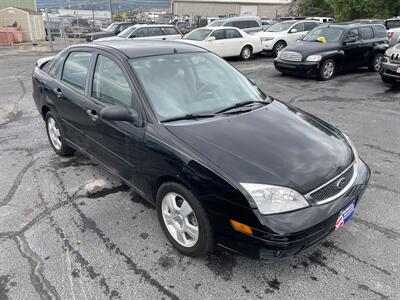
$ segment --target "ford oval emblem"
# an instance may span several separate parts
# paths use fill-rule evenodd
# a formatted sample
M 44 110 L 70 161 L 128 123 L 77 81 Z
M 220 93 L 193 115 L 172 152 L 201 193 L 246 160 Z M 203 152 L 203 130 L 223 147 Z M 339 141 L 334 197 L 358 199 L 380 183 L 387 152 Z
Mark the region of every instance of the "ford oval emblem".
M 336 185 L 338 185 L 336 186 L 340 189 L 344 188 L 347 184 L 347 180 L 346 178 L 342 178 L 338 180 Z

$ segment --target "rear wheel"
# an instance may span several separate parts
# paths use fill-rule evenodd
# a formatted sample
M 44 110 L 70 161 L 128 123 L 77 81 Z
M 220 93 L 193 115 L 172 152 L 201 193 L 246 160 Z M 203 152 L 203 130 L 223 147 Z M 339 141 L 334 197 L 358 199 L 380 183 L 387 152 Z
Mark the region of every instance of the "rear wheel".
M 159 222 L 165 234 L 173 246 L 185 255 L 196 257 L 204 255 L 212 250 L 214 243 L 213 235 L 208 217 L 202 206 L 195 196 L 186 188 L 180 184 L 171 182 L 161 185 L 157 193 L 156 205 Z
M 75 151 L 75 150 L 68 146 L 65 142 L 62 130 L 59 125 L 60 125 L 58 119 L 53 113 L 49 111 L 46 115 L 45 119 L 46 129 L 49 141 L 53 149 L 56 153 L 57 154 L 61 156 L 68 156 L 72 155 Z
M 242 48 L 240 56 L 242 60 L 247 60 L 251 58 L 252 54 L 252 48 L 250 46 L 246 46 Z
M 380 68 L 381 68 L 381 64 L 383 57 L 383 55 L 379 53 L 377 54 L 376 54 L 370 63 L 370 65 L 368 67 L 369 71 L 374 72 L 379 72 Z
M 277 56 L 279 52 L 283 50 L 287 45 L 286 42 L 282 41 L 278 41 L 274 46 L 272 50 L 272 52 L 274 56 Z
M 319 79 L 325 81 L 332 79 L 334 75 L 336 70 L 336 66 L 334 61 L 331 59 L 327 59 L 327 60 L 323 62 L 321 66 L 319 75 Z
M 381 75 L 381 78 L 384 83 L 392 84 L 396 82 L 396 78 L 386 77 L 388 76 Z

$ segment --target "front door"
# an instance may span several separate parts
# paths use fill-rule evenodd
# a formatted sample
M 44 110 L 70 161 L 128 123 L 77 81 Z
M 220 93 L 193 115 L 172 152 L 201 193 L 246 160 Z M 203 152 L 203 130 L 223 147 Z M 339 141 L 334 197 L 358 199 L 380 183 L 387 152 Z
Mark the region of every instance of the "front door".
M 206 48 L 211 51 L 215 53 L 220 56 L 223 57 L 229 56 L 229 49 L 227 49 L 225 42 L 226 42 L 225 35 L 225 30 L 223 29 L 219 29 L 214 31 L 210 36 L 215 37 L 215 40 L 211 41 L 205 41 L 210 45 Z
M 347 34 L 347 38 L 355 37 L 357 39 L 354 41 L 345 43 L 343 47 L 344 55 L 344 66 L 347 68 L 352 68 L 357 67 L 362 65 L 363 60 L 362 51 L 360 51 L 362 47 L 362 40 L 361 42 L 359 34 L 359 30 L 358 28 L 354 28 L 354 29 L 349 30 Z
M 144 129 L 139 121 L 137 124 L 125 121 L 112 121 L 102 119 L 100 115 L 102 109 L 107 106 L 116 105 L 123 106 L 132 112 L 134 111 L 140 115 L 137 98 L 127 73 L 122 64 L 109 55 L 105 53 L 98 55 L 94 66 L 93 79 L 89 84 L 89 95 L 90 103 L 85 109 L 87 113 L 87 117 L 90 121 L 91 125 L 84 128 L 84 132 L 88 139 L 89 143 L 89 152 L 92 155 L 121 177 L 130 182 L 133 186 L 138 187 L 137 169 L 138 165 L 137 154 L 138 148 L 138 144 L 142 142 L 144 134 Z

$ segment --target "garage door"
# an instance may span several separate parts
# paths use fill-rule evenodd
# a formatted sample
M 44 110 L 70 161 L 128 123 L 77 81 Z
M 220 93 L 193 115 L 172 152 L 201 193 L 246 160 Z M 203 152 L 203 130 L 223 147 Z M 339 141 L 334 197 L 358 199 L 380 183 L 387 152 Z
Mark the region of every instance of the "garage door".
M 253 16 L 257 16 L 257 6 L 253 5 L 241 5 L 240 15 Z

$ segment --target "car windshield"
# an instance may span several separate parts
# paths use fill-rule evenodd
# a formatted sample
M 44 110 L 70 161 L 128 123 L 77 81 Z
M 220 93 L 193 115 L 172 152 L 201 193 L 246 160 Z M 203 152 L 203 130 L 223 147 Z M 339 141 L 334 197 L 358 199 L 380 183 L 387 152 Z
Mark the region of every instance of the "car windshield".
M 222 20 L 217 20 L 219 21 L 215 21 L 209 24 L 208 26 L 211 27 L 216 27 L 223 26 L 223 23 L 226 21 Z
M 313 42 L 322 40 L 329 43 L 330 42 L 338 42 L 341 38 L 344 32 L 344 29 L 325 27 L 317 27 L 308 33 L 303 39 L 303 41 L 308 41 Z
M 243 75 L 229 64 L 214 54 L 210 53 L 189 53 L 187 54 L 174 54 L 133 59 L 129 61 L 146 93 L 148 98 L 161 121 L 168 119 L 191 115 L 212 114 L 236 104 L 248 101 L 262 101 L 267 103 L 267 96 Z
M 106 31 L 111 32 L 113 32 L 118 26 L 118 24 L 113 23 L 111 24 L 107 27 Z
M 138 28 L 134 26 L 132 26 L 127 28 L 117 35 L 118 37 L 127 38 Z
M 212 30 L 210 29 L 197 29 L 199 30 L 195 30 L 186 35 L 185 35 L 184 39 L 197 41 L 201 41 L 203 40 L 210 34 Z
M 267 29 L 267 32 L 279 32 L 287 30 L 294 24 L 296 23 L 294 22 L 281 22 L 283 23 L 278 23 L 274 25 Z

